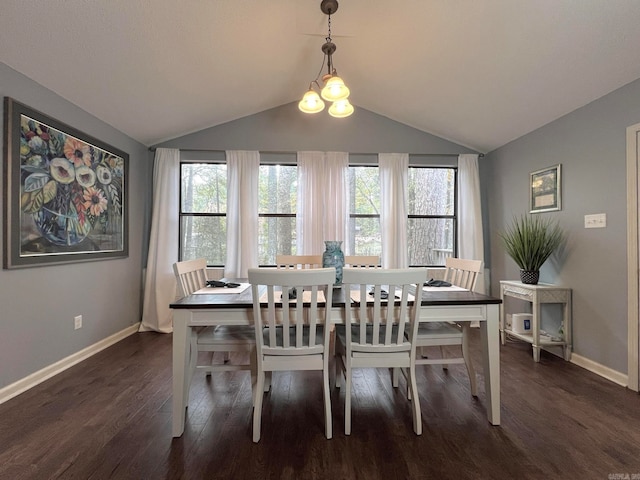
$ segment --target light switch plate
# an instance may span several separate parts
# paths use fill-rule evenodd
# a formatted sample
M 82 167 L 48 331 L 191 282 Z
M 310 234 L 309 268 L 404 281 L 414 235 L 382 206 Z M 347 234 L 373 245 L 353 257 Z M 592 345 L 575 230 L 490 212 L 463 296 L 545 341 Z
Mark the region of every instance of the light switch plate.
M 584 216 L 584 228 L 602 228 L 606 227 L 606 216 L 605 212 L 600 214 L 592 214 Z

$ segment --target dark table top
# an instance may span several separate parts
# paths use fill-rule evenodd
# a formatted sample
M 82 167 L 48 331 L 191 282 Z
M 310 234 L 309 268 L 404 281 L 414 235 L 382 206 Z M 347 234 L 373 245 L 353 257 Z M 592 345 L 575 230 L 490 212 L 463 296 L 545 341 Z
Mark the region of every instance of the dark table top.
M 252 308 L 252 289 L 250 287 L 241 293 L 219 294 L 193 294 L 169 304 L 172 309 L 204 309 L 227 308 L 237 308 L 241 309 Z M 463 305 L 492 304 L 498 304 L 502 303 L 501 299 L 470 291 L 425 291 L 422 295 L 422 306 L 440 306 Z M 332 307 L 344 307 L 346 298 L 344 287 L 337 287 L 333 291 Z M 246 279 L 234 279 L 233 281 L 246 283 Z

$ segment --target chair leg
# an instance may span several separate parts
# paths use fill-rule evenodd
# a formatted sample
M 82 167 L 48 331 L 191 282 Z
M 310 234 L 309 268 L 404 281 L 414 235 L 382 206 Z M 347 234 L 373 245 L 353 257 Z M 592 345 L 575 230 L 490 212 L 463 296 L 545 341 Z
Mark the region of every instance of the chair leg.
M 252 403 L 255 408 L 255 396 L 257 389 L 257 351 L 255 345 L 251 350 L 249 354 L 250 358 L 250 378 L 252 397 Z
M 477 397 L 477 389 L 476 376 L 474 368 L 470 357 L 469 346 L 469 325 L 465 324 L 463 328 L 462 351 L 464 360 L 467 370 L 469 378 L 470 384 L 470 389 L 473 397 Z
M 396 367 L 394 368 L 392 368 L 392 385 L 394 388 L 398 388 L 399 384 L 399 378 L 400 368 Z
M 440 345 L 439 348 L 440 348 L 440 352 L 441 358 L 445 359 L 444 350 L 444 349 L 442 345 Z M 448 365 L 447 364 L 443 364 L 442 368 L 444 369 L 442 370 L 446 370 L 448 369 Z
M 210 367 L 212 368 L 207 369 L 205 373 L 207 378 L 212 376 L 213 368 L 215 357 L 215 352 L 211 352 L 210 363 Z
M 269 371 L 265 373 L 265 377 L 264 381 L 263 390 L 265 393 L 270 391 L 272 380 L 272 376 L 273 372 Z
M 413 395 L 412 390 L 410 379 L 410 373 L 408 369 L 406 368 L 402 368 L 400 369 L 399 369 L 405 378 L 407 386 L 407 397 L 410 402 L 413 399 Z
M 417 389 L 417 385 L 415 365 L 414 365 L 409 368 L 409 377 L 410 389 L 412 393 L 410 401 L 412 397 L 413 417 L 413 422 L 414 432 L 418 435 L 422 435 L 422 429 L 421 416 L 420 403 Z
M 257 383 L 255 393 L 254 405 L 253 420 L 253 442 L 258 443 L 260 439 L 261 431 L 261 413 L 263 397 L 263 392 L 265 377 L 265 372 L 260 370 L 257 375 Z
M 331 405 L 331 401 L 329 387 L 329 374 L 328 361 L 323 370 L 323 388 L 324 398 L 325 420 L 325 434 L 327 439 L 332 439 L 332 422 Z
M 342 376 L 344 375 L 345 367 L 343 353 L 343 349 L 337 344 L 336 344 L 334 352 L 335 369 L 334 384 L 334 388 L 341 388 Z
M 352 369 L 347 359 L 345 367 L 345 414 L 344 418 L 345 424 L 345 435 L 350 435 L 351 431 L 351 399 L 352 377 Z

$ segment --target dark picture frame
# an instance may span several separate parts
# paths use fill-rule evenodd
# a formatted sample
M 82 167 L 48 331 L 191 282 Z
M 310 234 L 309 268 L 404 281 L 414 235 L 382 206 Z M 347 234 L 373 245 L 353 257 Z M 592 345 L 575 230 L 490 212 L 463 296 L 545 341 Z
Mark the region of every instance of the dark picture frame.
M 561 210 L 561 164 L 559 164 L 530 173 L 530 213 L 537 213 Z
M 4 97 L 4 268 L 8 269 L 128 257 L 128 183 L 129 155 L 120 150 L 9 97 Z

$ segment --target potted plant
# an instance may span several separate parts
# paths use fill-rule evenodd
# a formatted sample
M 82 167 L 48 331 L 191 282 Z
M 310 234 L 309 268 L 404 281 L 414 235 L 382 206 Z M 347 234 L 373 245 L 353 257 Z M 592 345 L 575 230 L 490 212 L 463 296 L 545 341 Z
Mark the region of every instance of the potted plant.
M 564 232 L 557 223 L 548 218 L 544 219 L 537 216 L 524 215 L 514 218 L 512 224 L 503 232 L 499 233 L 507 252 L 520 268 L 521 283 L 532 284 L 538 284 L 540 268 L 549 257 L 564 241 Z

